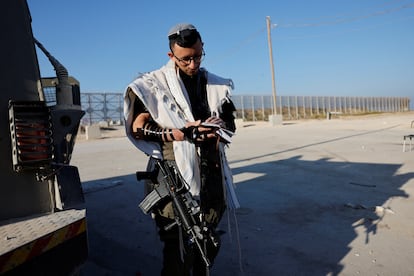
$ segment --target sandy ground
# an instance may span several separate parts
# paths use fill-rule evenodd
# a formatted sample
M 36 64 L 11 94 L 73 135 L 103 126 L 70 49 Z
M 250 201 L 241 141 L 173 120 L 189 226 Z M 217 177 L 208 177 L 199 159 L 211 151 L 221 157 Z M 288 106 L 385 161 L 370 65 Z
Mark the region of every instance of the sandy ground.
M 227 212 L 220 227 L 227 233 L 222 236 L 223 245 L 210 275 L 414 275 L 414 214 L 413 209 L 414 181 L 414 151 L 409 151 L 409 139 L 403 153 L 403 135 L 414 134 L 411 123 L 414 119 L 414 113 L 407 113 L 333 118 L 328 120 L 287 121 L 276 127 L 264 122 L 239 122 L 237 133 L 227 152 L 237 188 L 236 192 L 242 207 L 235 212 Z M 83 184 L 87 208 L 89 244 L 90 249 L 88 261 L 82 269 L 82 275 L 159 275 L 161 264 L 161 244 L 158 239 L 153 221 L 141 212 L 138 205 L 143 196 L 143 184 L 135 180 L 135 171 L 145 169 L 146 157 L 132 146 L 124 134 L 122 127 L 114 127 L 102 131 L 102 139 L 86 140 L 80 135 L 73 154 L 72 164 L 78 166 Z

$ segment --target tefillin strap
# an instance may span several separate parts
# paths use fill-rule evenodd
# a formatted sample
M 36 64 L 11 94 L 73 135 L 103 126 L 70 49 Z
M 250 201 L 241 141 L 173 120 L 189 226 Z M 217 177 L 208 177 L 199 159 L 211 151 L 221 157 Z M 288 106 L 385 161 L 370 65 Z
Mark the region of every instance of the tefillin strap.
M 142 128 L 141 129 L 141 133 L 142 137 L 146 140 L 161 142 L 170 141 L 174 141 L 175 139 L 172 132 L 172 129 L 164 128 L 160 127 L 156 122 L 150 121 L 151 122 L 146 122 Z

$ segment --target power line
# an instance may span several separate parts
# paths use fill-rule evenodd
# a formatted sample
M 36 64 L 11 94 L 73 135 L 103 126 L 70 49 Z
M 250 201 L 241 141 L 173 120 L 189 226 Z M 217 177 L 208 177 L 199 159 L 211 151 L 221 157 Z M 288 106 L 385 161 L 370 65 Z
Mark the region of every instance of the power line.
M 408 3 L 410 4 L 406 4 L 396 7 L 383 10 L 367 14 L 358 16 L 353 16 L 346 18 L 339 19 L 332 21 L 321 22 L 313 23 L 291 24 L 279 24 L 278 26 L 282 28 L 289 28 L 296 27 L 294 28 L 306 27 L 310 27 L 329 26 L 347 23 L 353 22 L 369 18 L 374 17 L 380 16 L 396 12 L 406 9 L 412 8 L 414 7 L 414 3 Z
M 357 16 L 352 15 L 345 18 L 330 21 L 311 23 L 293 24 L 272 24 L 272 28 L 276 27 L 281 28 L 296 28 L 311 27 L 332 26 L 336 25 L 349 23 L 366 19 L 373 17 L 377 17 L 397 12 L 403 10 L 407 9 L 414 8 L 414 3 L 409 3 L 401 5 L 366 14 Z M 254 41 L 254 39 L 266 31 L 266 27 L 262 27 L 253 33 L 248 36 L 237 44 L 224 52 L 219 56 L 217 56 L 211 60 L 211 65 L 222 61 L 228 58 L 233 55 L 237 52 L 244 46 Z M 311 35 L 286 38 L 289 39 L 295 39 L 312 38 L 326 36 L 327 34 L 322 35 Z M 345 32 L 353 32 L 362 30 L 368 28 L 360 28 L 356 29 L 353 29 Z M 394 2 L 402 2 L 399 0 L 395 0 L 383 5 L 390 5 Z M 332 17 L 339 17 L 337 15 Z
M 216 61 L 221 61 L 226 58 L 227 58 L 232 55 L 236 52 L 238 51 L 244 46 L 250 43 L 261 34 L 266 31 L 266 27 L 262 27 L 264 28 L 261 28 L 255 32 L 251 34 L 243 40 L 234 46 L 230 48 L 224 52 L 219 56 L 217 56 L 210 61 L 211 64 L 214 64 L 218 62 Z

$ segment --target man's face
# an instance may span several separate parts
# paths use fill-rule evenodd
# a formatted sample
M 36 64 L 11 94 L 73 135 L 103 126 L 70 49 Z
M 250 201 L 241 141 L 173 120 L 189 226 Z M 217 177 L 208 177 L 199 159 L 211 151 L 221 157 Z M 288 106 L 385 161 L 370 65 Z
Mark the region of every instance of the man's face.
M 189 76 L 193 76 L 197 74 L 201 64 L 202 59 L 204 55 L 203 47 L 203 43 L 199 40 L 190 48 L 185 48 L 180 46 L 176 44 L 173 46 L 172 51 L 167 54 L 172 59 L 174 59 L 176 64 L 183 72 Z

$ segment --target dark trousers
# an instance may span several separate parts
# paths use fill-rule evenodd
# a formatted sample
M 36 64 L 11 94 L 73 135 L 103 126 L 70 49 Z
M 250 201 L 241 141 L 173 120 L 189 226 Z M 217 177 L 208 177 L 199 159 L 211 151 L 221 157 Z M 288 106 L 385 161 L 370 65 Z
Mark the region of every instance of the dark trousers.
M 226 208 L 221 168 L 215 142 L 201 146 L 201 160 L 200 164 L 201 180 L 200 203 L 201 211 L 204 215 L 204 222 L 209 229 L 211 234 L 206 240 L 204 247 L 208 258 L 211 264 L 212 264 L 220 249 L 220 237 L 216 233 L 216 229 L 221 219 Z M 206 275 L 206 266 L 195 243 L 190 242 L 188 235 L 182 231 L 182 243 L 180 246 L 180 232 L 177 225 L 166 231 L 165 227 L 174 223 L 174 212 L 170 203 L 168 201 L 161 204 L 160 205 L 155 215 L 155 220 L 159 230 L 159 235 L 161 240 L 164 244 L 163 255 L 163 267 L 161 275 L 176 276 L 191 276 Z
M 161 274 L 163 276 L 191 276 L 189 275 L 198 276 L 205 276 L 208 270 L 196 244 L 190 241 L 189 236 L 182 231 L 181 234 L 177 225 L 167 231 L 164 228 L 175 221 L 161 216 L 156 216 L 155 220 L 159 230 L 159 235 L 164 244 L 163 253 L 163 266 Z M 220 249 L 220 237 L 212 230 L 211 236 L 207 237 L 205 244 L 202 244 L 205 253 L 208 259 L 212 264 Z M 182 238 L 180 240 L 180 234 Z

